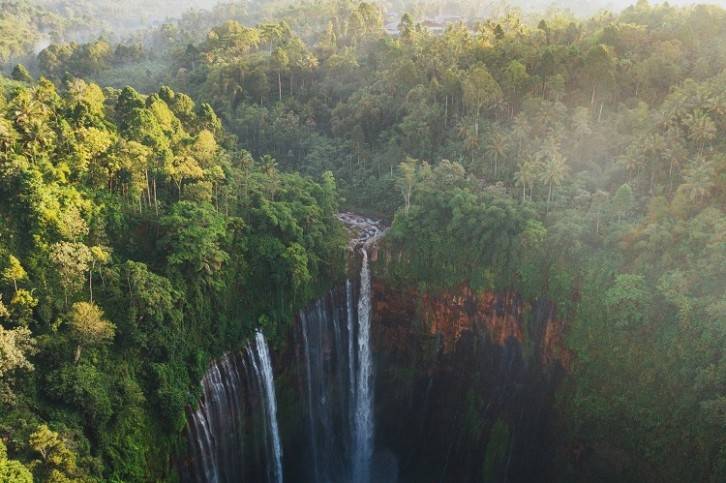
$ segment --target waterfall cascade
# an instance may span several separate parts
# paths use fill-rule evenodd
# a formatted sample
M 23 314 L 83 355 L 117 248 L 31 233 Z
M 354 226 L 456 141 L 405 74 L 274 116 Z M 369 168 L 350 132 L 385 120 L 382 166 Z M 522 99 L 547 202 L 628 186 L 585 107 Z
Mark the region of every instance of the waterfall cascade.
M 270 441 L 271 459 L 273 463 L 272 468 L 272 480 L 275 483 L 282 483 L 283 479 L 282 464 L 282 451 L 277 420 L 277 411 L 272 366 L 267 343 L 262 332 L 258 331 L 255 339 L 256 355 L 259 362 L 259 371 L 255 371 L 259 374 L 264 390 L 265 414 L 267 422 L 266 426 L 269 430 Z
M 360 294 L 358 304 L 358 362 L 356 383 L 355 416 L 355 436 L 353 467 L 353 483 L 369 483 L 374 433 L 373 408 L 373 389 L 372 385 L 373 371 L 373 365 L 370 345 L 371 287 L 367 251 L 363 246 L 361 271 Z
M 299 374 L 305 409 L 306 429 L 303 434 L 309 442 L 303 471 L 309 474 L 292 474 L 290 480 L 317 483 L 372 483 L 371 470 L 374 448 L 374 372 L 371 342 L 371 280 L 369 262 L 371 246 L 384 232 L 376 221 L 348 213 L 337 216 L 352 232 L 350 248 L 360 266 L 360 277 L 351 277 L 344 286 L 336 288 L 299 313 Z M 239 353 L 229 353 L 213 362 L 202 380 L 203 396 L 197 409 L 189 412 L 188 433 L 190 449 L 189 470 L 182 472 L 182 479 L 191 483 L 236 483 L 240 482 L 283 483 L 283 452 L 277 422 L 277 408 L 269 349 L 262 333 L 257 331 L 254 339 Z
M 371 285 L 369 265 L 369 246 L 384 233 L 376 221 L 344 212 L 338 218 L 354 232 L 350 248 L 361 257 L 360 280 L 347 280 L 344 293 L 340 290 L 334 290 L 326 297 L 300 314 L 307 396 L 313 473 L 312 477 L 316 483 L 370 483 L 374 436 L 373 406 L 374 396 L 373 385 L 374 379 L 373 362 L 370 342 L 371 302 Z
M 345 470 L 349 465 L 351 426 L 348 419 L 350 413 L 348 407 L 353 403 L 348 390 L 351 384 L 348 374 L 348 366 L 347 333 L 345 338 L 339 336 L 345 319 L 345 301 L 340 290 L 334 289 L 328 295 L 300 313 L 300 330 L 302 337 L 302 358 L 301 365 L 304 369 L 307 430 L 309 442 L 309 473 L 306 480 L 317 483 L 340 483 L 346 481 Z
M 238 353 L 228 353 L 213 362 L 202 380 L 203 395 L 198 408 L 188 414 L 188 436 L 190 451 L 190 471 L 182 472 L 182 480 L 197 483 L 237 483 L 241 481 L 255 481 L 271 483 L 283 483 L 282 452 L 276 416 L 276 403 L 272 367 L 266 340 L 261 332 L 257 332 L 254 340 Z
M 239 397 L 242 382 L 240 370 L 244 363 L 240 355 L 229 353 L 214 361 L 201 381 L 203 396 L 198 408 L 189 415 L 188 435 L 192 456 L 192 471 L 185 475 L 189 481 L 219 483 L 231 480 L 242 473 L 242 468 L 237 463 L 237 455 L 242 447 L 242 402 Z

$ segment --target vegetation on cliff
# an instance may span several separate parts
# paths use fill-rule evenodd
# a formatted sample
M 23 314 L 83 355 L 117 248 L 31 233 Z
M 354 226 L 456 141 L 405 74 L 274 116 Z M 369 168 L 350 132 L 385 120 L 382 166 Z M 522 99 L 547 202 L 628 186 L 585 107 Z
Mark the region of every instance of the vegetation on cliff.
M 196 400 L 196 385 L 210 356 L 240 344 L 255 327 L 264 326 L 270 336 L 284 329 L 298 308 L 341 271 L 343 238 L 333 217 L 337 204 L 336 182 L 329 173 L 318 180 L 280 171 L 270 156 L 257 160 L 229 142 L 212 109 L 166 87 L 147 97 L 131 89 L 105 90 L 76 78 L 58 89 L 46 80 L 30 85 L 5 81 L 0 89 L 0 356 L 0 431 L 12 456 L 26 463 L 40 481 L 147 481 L 169 474 L 170 457 L 185 423 L 184 408 Z M 1 461 L 0 470 L 23 473 L 15 459 Z

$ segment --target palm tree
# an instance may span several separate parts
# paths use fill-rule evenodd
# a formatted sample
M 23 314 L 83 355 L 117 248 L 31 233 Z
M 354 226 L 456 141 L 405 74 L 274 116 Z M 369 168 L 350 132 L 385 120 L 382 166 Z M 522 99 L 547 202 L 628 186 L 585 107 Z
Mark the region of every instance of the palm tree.
M 273 46 L 275 42 L 279 42 L 283 38 L 284 32 L 280 24 L 267 23 L 260 26 L 261 36 L 262 40 L 268 43 L 268 55 L 271 55 L 273 50 Z
M 714 169 L 712 164 L 702 158 L 698 158 L 688 167 L 684 174 L 684 182 L 678 189 L 683 190 L 692 202 L 701 201 L 708 196 L 715 185 L 714 180 Z
M 10 122 L 4 119 L 0 118 L 0 149 L 7 154 L 13 146 L 14 146 L 18 136 L 17 133 L 12 126 Z
M 529 159 L 519 165 L 519 169 L 514 173 L 515 185 L 522 188 L 522 202 L 526 201 L 527 186 L 530 186 L 530 193 L 533 189 L 533 186 L 537 179 L 536 163 Z
M 668 129 L 666 132 L 667 145 L 664 149 L 663 154 L 666 160 L 669 164 L 668 174 L 669 180 L 669 192 L 673 191 L 673 175 L 674 169 L 680 169 L 681 165 L 688 155 L 688 151 L 681 141 L 682 137 L 680 130 L 674 127 Z
M 280 187 L 281 178 L 280 177 L 277 162 L 269 155 L 264 155 L 260 161 L 262 168 L 262 170 L 269 179 L 268 189 L 268 193 L 270 200 L 275 201 L 275 196 Z
M 14 102 L 14 106 L 12 111 L 13 119 L 16 125 L 21 132 L 26 133 L 31 122 L 45 116 L 44 115 L 46 110 L 44 105 L 34 99 L 30 92 L 25 91 L 16 96 Z
M 29 122 L 26 128 L 27 146 L 34 162 L 39 152 L 54 142 L 55 138 L 55 134 L 48 124 L 48 123 L 41 119 L 34 119 Z
M 493 168 L 494 178 L 497 178 L 498 164 L 499 159 L 505 157 L 509 148 L 509 144 L 508 140 L 501 132 L 495 131 L 489 138 L 485 148 L 485 153 L 493 159 Z
M 699 156 L 702 155 L 706 142 L 715 138 L 717 131 L 716 126 L 708 114 L 699 109 L 685 116 L 685 123 L 689 130 L 688 137 L 697 144 Z
M 548 186 L 547 211 L 549 210 L 553 188 L 553 186 L 559 186 L 566 177 L 568 170 L 564 156 L 560 153 L 558 143 L 553 140 L 548 140 L 538 154 L 538 157 L 542 164 L 542 170 L 540 174 L 540 180 Z
M 479 138 L 471 127 L 463 123 L 460 123 L 457 130 L 457 133 L 460 139 L 462 140 L 464 152 L 470 155 L 472 163 L 473 164 L 474 159 L 474 155 L 477 151 L 479 147 Z
M 710 96 L 705 102 L 707 108 L 710 113 L 714 114 L 718 118 L 726 115 L 726 98 L 723 96 Z
M 626 170 L 628 174 L 628 182 L 633 185 L 639 177 L 641 167 L 643 163 L 642 151 L 634 144 L 626 149 L 626 152 L 621 155 L 618 160 L 618 164 L 622 165 Z
M 530 126 L 526 117 L 522 115 L 518 115 L 515 119 L 512 125 L 511 132 L 512 141 L 514 145 L 516 157 L 521 157 L 530 137 Z

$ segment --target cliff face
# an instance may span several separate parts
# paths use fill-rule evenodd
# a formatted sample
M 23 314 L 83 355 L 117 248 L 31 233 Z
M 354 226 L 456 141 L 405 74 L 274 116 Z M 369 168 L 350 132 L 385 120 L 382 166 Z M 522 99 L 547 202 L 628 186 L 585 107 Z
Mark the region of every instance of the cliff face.
M 374 280 L 372 302 L 372 344 L 375 362 L 375 435 L 374 474 L 371 481 L 404 483 L 529 482 L 553 481 L 554 437 L 552 429 L 554 391 L 571 361 L 561 344 L 564 327 L 552 303 L 545 301 L 526 302 L 515 293 L 475 292 L 466 286 L 434 295 L 392 288 Z M 351 466 L 351 449 L 348 444 L 351 425 L 352 363 L 350 348 L 355 346 L 359 284 L 354 280 L 346 286 L 338 287 L 302 311 L 290 327 L 284 342 L 272 354 L 277 394 L 278 419 L 282 441 L 285 482 L 345 482 Z M 265 473 L 262 459 L 246 462 L 254 472 Z M 241 431 L 253 436 L 261 431 L 247 422 Z
M 474 292 L 467 286 L 433 296 L 412 291 L 393 290 L 377 282 L 374 286 L 374 345 L 376 352 L 376 414 L 378 447 L 386 448 L 398 457 L 400 482 L 500 482 L 532 482 L 549 480 L 554 451 L 552 428 L 552 405 L 556 386 L 570 362 L 569 354 L 561 347 L 564 324 L 557 319 L 554 305 L 546 301 L 526 302 L 514 293 Z

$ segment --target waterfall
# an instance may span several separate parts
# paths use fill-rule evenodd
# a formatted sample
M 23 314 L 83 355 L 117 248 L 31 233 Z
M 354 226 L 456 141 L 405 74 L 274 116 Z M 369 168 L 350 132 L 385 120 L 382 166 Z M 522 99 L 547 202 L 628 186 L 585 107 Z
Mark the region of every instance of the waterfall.
M 304 359 L 302 363 L 305 373 L 305 384 L 308 433 L 310 453 L 309 457 L 311 473 L 308 480 L 317 483 L 341 483 L 347 479 L 344 471 L 346 467 L 348 443 L 345 436 L 349 434 L 346 424 L 348 401 L 345 394 L 349 383 L 347 375 L 347 334 L 341 334 L 344 329 L 347 333 L 347 325 L 343 325 L 345 305 L 341 303 L 341 295 L 339 290 L 332 290 L 328 295 L 300 313 L 299 319 L 303 345 L 302 355 Z
M 371 287 L 367 250 L 364 246 L 361 250 L 362 256 L 361 269 L 360 294 L 358 304 L 358 360 L 355 401 L 355 421 L 354 446 L 355 450 L 353 462 L 353 483 L 369 483 L 374 434 L 373 407 L 373 390 L 372 385 L 373 367 L 370 345 Z
M 277 411 L 272 367 L 268 347 L 263 334 L 258 331 L 254 339 L 240 352 L 226 354 L 211 363 L 201 382 L 202 388 L 202 397 L 197 409 L 189 412 L 187 432 L 190 456 L 188 471 L 181 471 L 182 481 L 197 483 L 237 483 L 241 481 L 252 481 L 272 483 L 283 483 L 282 452 L 277 420 Z
M 351 244 L 351 252 L 361 254 L 359 279 L 346 281 L 345 286 L 334 289 L 327 296 L 300 312 L 299 319 L 303 345 L 301 366 L 304 367 L 309 445 L 310 473 L 309 479 L 315 483 L 371 483 L 371 465 L 374 449 L 374 420 L 373 416 L 374 386 L 373 357 L 371 347 L 371 280 L 369 262 L 369 247 L 383 232 L 375 221 L 349 214 L 343 214 L 338 217 L 356 232 Z
M 197 409 L 190 414 L 188 433 L 193 461 L 193 475 L 189 475 L 191 481 L 218 483 L 229 481 L 241 476 L 240 466 L 236 464 L 243 445 L 242 436 L 242 405 L 240 395 L 241 380 L 238 368 L 242 361 L 238 354 L 227 354 L 213 362 L 202 380 L 202 399 Z
M 261 371 L 261 376 L 263 381 L 267 421 L 272 440 L 272 452 L 274 483 L 282 483 L 283 479 L 282 468 L 282 451 L 277 420 L 277 410 L 272 367 L 266 340 L 261 331 L 256 332 L 256 340 L 257 356 L 260 363 Z
M 314 411 L 315 407 L 314 401 L 313 386 L 311 347 L 308 334 L 308 321 L 304 311 L 300 316 L 303 338 L 303 343 L 306 373 L 306 386 L 308 410 L 309 433 L 311 441 L 313 469 L 313 475 L 316 482 L 320 480 L 319 463 L 319 454 L 317 442 L 318 438 L 316 432 L 316 419 Z
M 356 384 L 354 384 L 356 373 L 354 338 L 354 303 L 352 289 L 352 284 L 350 280 L 346 280 L 346 318 L 347 322 L 346 326 L 348 339 L 347 338 L 348 356 L 348 381 L 351 381 L 348 385 L 348 399 L 349 403 L 348 408 L 349 414 L 355 414 L 356 388 Z M 354 446 L 355 436 L 355 420 L 349 417 L 350 445 L 352 450 Z
M 297 356 L 299 360 L 301 399 L 306 410 L 299 437 L 310 439 L 306 449 L 287 459 L 287 480 L 317 483 L 372 483 L 372 461 L 374 453 L 374 374 L 371 334 L 372 287 L 370 270 L 371 244 L 383 232 L 374 221 L 352 215 L 341 215 L 341 219 L 357 233 L 351 243 L 351 253 L 360 254 L 360 272 L 299 313 Z M 188 412 L 189 458 L 182 463 L 181 476 L 184 483 L 283 483 L 283 453 L 277 419 L 277 405 L 270 352 L 263 334 L 259 330 L 242 351 L 227 354 L 212 362 L 201 382 L 202 396 L 197 408 Z M 296 457 L 302 462 L 298 471 Z M 293 434 L 291 441 L 298 442 Z

